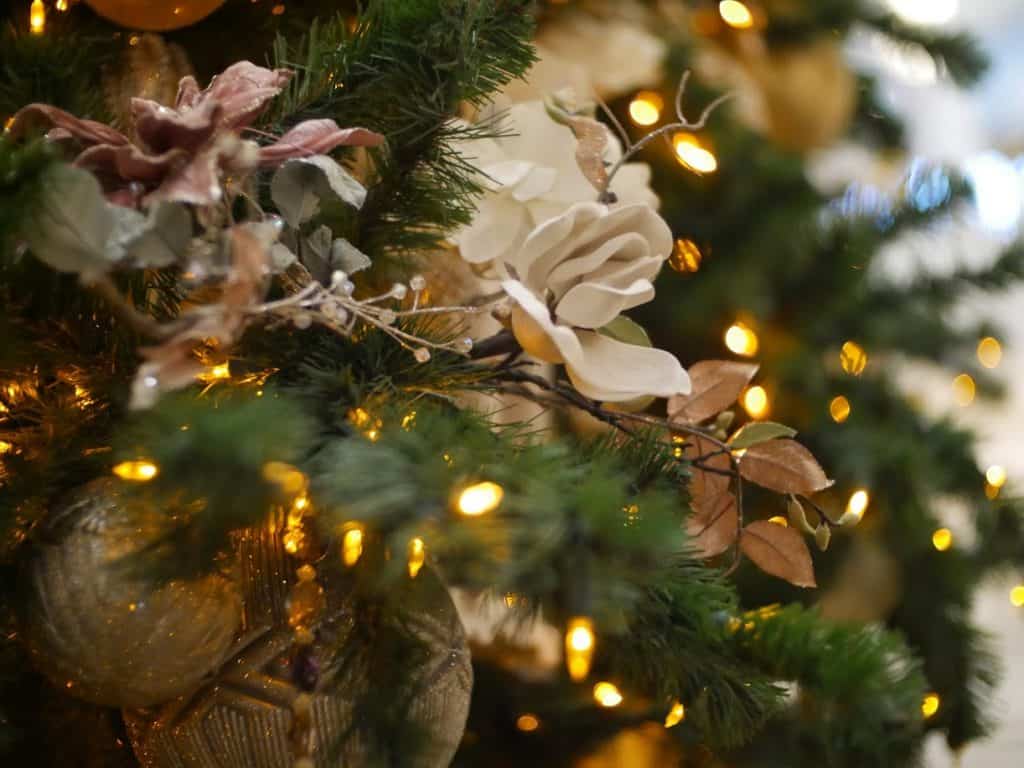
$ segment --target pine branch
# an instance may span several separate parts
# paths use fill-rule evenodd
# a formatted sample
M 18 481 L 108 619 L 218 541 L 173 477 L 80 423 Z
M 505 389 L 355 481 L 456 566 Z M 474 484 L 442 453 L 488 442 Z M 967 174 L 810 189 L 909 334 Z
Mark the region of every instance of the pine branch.
M 494 126 L 470 127 L 454 123 L 463 102 L 480 107 L 502 86 L 525 71 L 534 59 L 529 43 L 532 27 L 526 0 L 421 0 L 399 3 L 373 0 L 351 34 L 340 20 L 313 28 L 307 38 L 290 44 L 280 41 L 275 51 L 279 65 L 298 67 L 300 73 L 282 99 L 277 117 L 280 128 L 313 117 L 333 117 L 344 125 L 362 125 L 383 133 L 389 141 L 387 150 L 375 154 L 375 178 L 358 221 L 358 245 L 371 256 L 398 255 L 436 247 L 447 232 L 470 221 L 476 196 L 482 191 L 475 169 L 455 150 L 455 142 L 493 134 Z

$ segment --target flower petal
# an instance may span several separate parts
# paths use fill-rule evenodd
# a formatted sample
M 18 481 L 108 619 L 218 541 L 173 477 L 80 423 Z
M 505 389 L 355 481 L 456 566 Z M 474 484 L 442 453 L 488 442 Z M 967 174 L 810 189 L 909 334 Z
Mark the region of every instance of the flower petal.
M 531 224 L 527 211 L 509 199 L 507 195 L 483 199 L 471 225 L 462 229 L 452 237 L 452 241 L 458 246 L 463 259 L 471 264 L 481 264 L 492 262 L 497 265 L 503 265 L 513 254 L 512 246 L 522 241 L 530 231 Z
M 127 182 L 136 181 L 146 183 L 159 182 L 177 165 L 185 161 L 189 153 L 183 149 L 172 149 L 162 154 L 148 154 L 132 144 L 117 146 L 103 144 L 86 149 L 74 161 L 75 166 L 90 170 L 108 184 L 111 179 Z
M 189 203 L 196 205 L 208 205 L 218 201 L 222 195 L 218 172 L 220 160 L 220 147 L 213 145 L 201 150 L 190 158 L 181 168 L 168 175 L 156 189 L 144 198 L 145 204 L 150 205 L 162 200 Z
M 213 135 L 217 128 L 217 123 L 221 115 L 221 106 L 215 101 L 205 101 L 195 108 L 179 112 L 147 99 L 133 98 L 130 103 L 136 132 L 143 143 L 154 152 L 160 153 L 176 147 L 195 151 Z
M 583 353 L 575 333 L 571 328 L 557 325 L 551 318 L 548 308 L 520 282 L 515 280 L 506 280 L 501 283 L 503 289 L 518 305 L 512 312 L 512 330 L 517 340 L 526 352 L 544 361 L 554 363 L 562 363 L 568 358 L 578 359 Z
M 555 169 L 537 166 L 531 166 L 530 170 L 521 181 L 515 187 L 512 194 L 515 199 L 520 202 L 525 202 L 541 196 L 550 190 L 556 180 L 557 174 Z
M 223 110 L 221 126 L 231 129 L 244 128 L 251 124 L 270 100 L 277 96 L 291 78 L 293 73 L 285 69 L 270 70 L 247 61 L 243 61 L 233 64 L 212 80 L 208 88 L 199 95 L 193 108 L 197 108 L 209 100 L 220 105 Z
M 581 328 L 596 329 L 604 326 L 620 315 L 623 310 L 634 307 L 652 300 L 655 294 L 654 286 L 647 279 L 639 279 L 624 288 L 593 282 L 580 283 L 569 290 L 555 308 L 555 312 L 558 319 L 569 325 Z
M 662 350 L 623 343 L 593 331 L 580 330 L 576 332 L 581 351 L 578 356 L 565 356 L 566 369 L 576 389 L 582 394 L 595 400 L 606 402 L 622 402 L 646 395 L 666 397 L 689 392 L 691 388 L 689 376 L 674 356 Z
M 340 146 L 380 146 L 384 141 L 384 135 L 362 128 L 341 129 L 333 119 L 320 119 L 301 122 L 288 131 L 275 144 L 260 148 L 260 166 L 276 165 L 290 159 L 327 153 Z
M 8 132 L 15 138 L 23 135 L 34 124 L 42 122 L 62 130 L 79 141 L 89 144 L 101 143 L 115 145 L 122 145 L 130 142 L 126 136 L 104 124 L 90 120 L 82 119 L 56 107 L 39 103 L 33 103 L 21 109 L 15 114 Z

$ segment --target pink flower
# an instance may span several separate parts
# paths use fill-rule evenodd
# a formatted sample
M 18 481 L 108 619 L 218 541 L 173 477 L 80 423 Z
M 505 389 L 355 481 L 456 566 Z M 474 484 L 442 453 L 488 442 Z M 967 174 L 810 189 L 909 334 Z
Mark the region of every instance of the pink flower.
M 192 76 L 182 78 L 173 109 L 147 99 L 133 98 L 131 106 L 138 143 L 103 123 L 81 119 L 55 107 L 43 104 L 31 104 L 17 113 L 11 131 L 24 131 L 25 126 L 36 121 L 51 124 L 50 139 L 74 139 L 87 147 L 75 159 L 75 165 L 87 169 L 99 178 L 109 198 L 120 205 L 134 206 L 168 200 L 208 206 L 222 198 L 221 177 L 225 172 L 244 175 L 261 166 L 273 166 L 293 158 L 326 153 L 340 146 L 379 146 L 384 136 L 362 128 L 340 129 L 332 119 L 308 120 L 293 127 L 276 143 L 263 147 L 239 135 L 250 126 L 290 80 L 292 72 L 284 69 L 270 70 L 243 60 L 229 67 L 202 91 Z

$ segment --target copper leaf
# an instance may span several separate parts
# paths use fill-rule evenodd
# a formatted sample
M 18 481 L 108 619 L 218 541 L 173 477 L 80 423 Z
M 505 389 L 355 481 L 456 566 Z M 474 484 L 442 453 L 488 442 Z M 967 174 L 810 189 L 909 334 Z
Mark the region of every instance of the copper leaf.
M 743 553 L 764 572 L 785 580 L 799 587 L 817 587 L 809 550 L 801 534 L 791 528 L 767 521 L 755 521 L 746 526 L 742 531 L 740 537 L 740 547 Z
M 791 439 L 777 439 L 754 445 L 747 449 L 740 460 L 740 473 L 743 478 L 779 493 L 809 494 L 829 488 L 833 482 L 827 478 L 822 468 L 806 448 Z
M 690 424 L 698 423 L 711 417 L 728 407 L 735 402 L 758 370 L 757 364 L 732 361 L 709 360 L 696 363 L 688 369 L 692 384 L 692 392 L 688 395 L 678 395 L 671 398 L 668 404 L 668 414 L 673 421 Z

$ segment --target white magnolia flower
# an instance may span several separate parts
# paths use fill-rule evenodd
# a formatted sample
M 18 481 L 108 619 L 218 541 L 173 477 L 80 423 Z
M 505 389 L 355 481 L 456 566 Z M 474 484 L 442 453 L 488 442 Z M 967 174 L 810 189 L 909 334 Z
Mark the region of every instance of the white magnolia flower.
M 580 170 L 575 159 L 577 141 L 570 128 L 552 120 L 541 101 L 516 104 L 509 111 L 506 127 L 516 134 L 493 140 L 489 139 L 468 141 L 460 148 L 464 156 L 485 174 L 484 183 L 490 190 L 481 200 L 473 222 L 453 237 L 465 260 L 481 265 L 506 261 L 520 248 L 528 235 L 541 223 L 564 212 L 575 203 L 597 199 L 597 192 Z M 610 187 L 620 204 L 641 203 L 656 207 L 658 200 L 649 187 L 651 169 L 643 163 L 627 163 L 618 171 Z M 619 141 L 610 133 L 606 161 L 613 164 L 623 155 Z
M 674 243 L 668 226 L 649 205 L 641 204 L 610 208 L 599 203 L 579 203 L 534 229 L 510 258 L 495 265 L 502 278 L 501 287 L 515 303 L 511 316 L 512 331 L 525 351 L 547 362 L 564 364 L 576 390 L 597 401 L 622 402 L 645 396 L 667 397 L 690 391 L 690 379 L 676 358 L 665 351 L 622 342 L 598 332 L 626 310 L 651 300 L 655 294 L 652 281 L 671 252 Z

